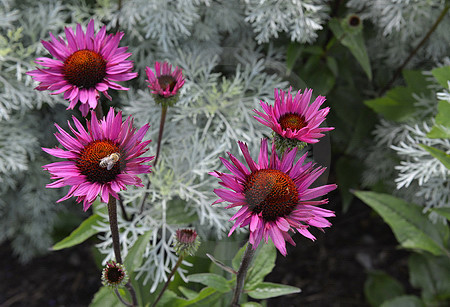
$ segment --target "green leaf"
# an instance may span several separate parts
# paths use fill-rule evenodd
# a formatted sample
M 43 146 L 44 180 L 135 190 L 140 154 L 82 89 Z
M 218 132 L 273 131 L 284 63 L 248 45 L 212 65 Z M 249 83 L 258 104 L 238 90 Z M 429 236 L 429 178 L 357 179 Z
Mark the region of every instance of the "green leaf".
M 198 296 L 198 294 L 197 292 L 190 289 L 186 288 L 182 286 L 181 285 L 178 289 L 188 300 L 192 299 Z
M 329 21 L 329 26 L 331 30 L 337 39 L 346 47 L 347 47 L 362 67 L 368 78 L 370 81 L 372 78 L 372 73 L 371 69 L 370 62 L 364 40 L 363 31 L 355 31 L 343 26 L 337 19 L 334 18 Z
M 187 206 L 185 201 L 181 199 L 175 199 L 170 201 L 168 205 L 171 208 L 167 212 L 166 220 L 167 224 L 184 224 L 184 225 L 195 222 L 198 220 L 198 216 L 196 214 L 186 211 Z
M 273 268 L 275 267 L 276 253 L 276 249 L 273 243 L 269 240 L 268 244 L 261 243 L 262 246 L 258 249 L 247 275 L 244 288 L 246 290 L 251 290 L 263 281 L 266 275 L 272 272 Z
M 135 269 L 140 267 L 143 261 L 143 255 L 145 251 L 145 249 L 150 240 L 151 235 L 153 232 L 153 230 L 149 230 L 144 233 L 144 234 L 139 236 L 139 237 L 134 244 L 130 249 L 124 261 L 125 268 L 130 272 L 134 271 Z
M 380 307 L 426 307 L 424 303 L 417 297 L 412 295 L 402 295 L 404 296 L 399 296 L 384 302 Z
M 433 157 L 437 159 L 448 169 L 450 169 L 450 155 L 440 150 L 433 147 L 427 146 L 428 145 L 419 144 L 420 148 L 421 147 L 430 153 Z
M 441 207 L 439 208 L 433 208 L 432 211 L 433 211 L 444 217 L 448 220 L 450 221 L 450 208 L 448 207 Z
M 422 207 L 412 203 L 408 203 L 403 200 L 390 195 L 372 192 L 355 191 L 354 194 L 377 212 L 392 229 L 395 236 L 399 242 L 404 248 L 419 249 L 427 251 L 435 255 L 439 255 L 449 252 L 444 248 L 443 237 L 448 237 L 448 227 L 439 226 L 439 224 L 433 224 L 426 215 L 422 213 Z
M 260 283 L 250 291 L 246 294 L 255 299 L 265 299 L 285 295 L 296 293 L 300 293 L 301 289 L 292 286 L 280 284 L 265 282 Z
M 242 259 L 242 258 L 249 243 L 246 243 L 245 245 L 240 248 L 232 260 L 232 265 L 233 269 L 237 271 L 239 269 Z
M 364 285 L 364 292 L 367 300 L 371 306 L 375 307 L 380 306 L 384 302 L 397 296 L 404 294 L 404 290 L 402 285 L 395 279 L 389 275 L 384 272 L 380 271 L 369 272 L 369 275 Z
M 262 305 L 256 302 L 245 302 L 247 303 L 243 303 L 239 306 L 244 307 L 262 307 Z
M 443 256 L 439 257 L 423 254 L 414 253 L 410 257 L 408 263 L 410 274 L 410 282 L 414 287 L 422 289 L 422 296 L 424 300 L 428 302 L 433 301 L 437 301 L 450 299 L 450 258 Z
M 353 198 L 353 195 L 350 191 L 350 189 L 354 189 L 358 187 L 360 182 L 360 178 L 362 171 L 362 166 L 361 162 L 356 159 L 352 157 L 346 156 L 341 156 L 338 160 L 336 164 L 336 170 L 337 182 L 342 199 L 343 212 L 345 213 L 348 209 Z
M 298 73 L 302 76 L 303 80 L 307 83 L 308 87 L 314 89 L 314 95 L 325 95 L 334 87 L 336 80 L 331 70 L 325 65 L 324 60 L 321 55 L 311 55 Z
M 404 121 L 410 118 L 412 114 L 414 114 L 416 110 L 414 106 L 415 101 L 412 95 L 411 89 L 404 87 L 396 87 L 396 88 L 389 90 L 384 97 L 364 101 L 365 104 L 376 112 L 382 115 L 387 119 L 395 121 L 400 122 Z
M 203 284 L 212 288 L 220 292 L 225 293 L 231 290 L 231 288 L 226 279 L 222 276 L 210 273 L 200 273 L 198 274 L 193 274 L 188 276 L 188 280 L 191 282 L 195 282 Z
M 432 74 L 441 86 L 447 89 L 448 87 L 447 81 L 450 80 L 450 66 L 446 66 L 442 67 L 436 68 L 431 71 Z
M 80 226 L 76 229 L 67 237 L 55 244 L 52 248 L 54 250 L 59 250 L 77 245 L 83 242 L 95 234 L 96 234 L 100 231 L 93 227 L 98 223 L 96 222 L 103 220 L 99 215 L 93 214 L 88 218 L 80 224 Z
M 432 129 L 427 135 L 428 137 L 433 138 L 450 138 L 450 103 L 446 101 L 439 101 L 438 106 L 438 113 L 435 119 L 435 124 L 432 128 Z
M 210 287 L 205 287 L 199 292 L 198 296 L 190 300 L 186 301 L 181 305 L 179 306 L 188 306 L 192 305 L 199 306 L 211 306 L 221 298 L 223 294 Z
M 429 81 L 426 75 L 424 75 L 422 71 L 418 70 L 403 70 L 402 73 L 403 77 L 407 83 L 408 87 L 412 89 L 414 93 L 427 95 L 431 94 L 431 90 L 430 87 L 433 83 Z
M 297 60 L 300 56 L 302 52 L 303 48 L 300 44 L 295 42 L 291 42 L 288 46 L 286 56 L 286 63 L 287 75 L 291 75 L 290 74 Z
M 117 297 L 111 288 L 103 286 L 97 292 L 89 306 L 92 307 L 102 307 L 106 306 L 111 307 L 123 307 L 123 305 Z
M 334 77 L 338 77 L 339 73 L 338 66 L 336 59 L 332 57 L 328 56 L 327 56 L 326 60 L 328 68 L 329 68 L 332 73 L 333 73 Z

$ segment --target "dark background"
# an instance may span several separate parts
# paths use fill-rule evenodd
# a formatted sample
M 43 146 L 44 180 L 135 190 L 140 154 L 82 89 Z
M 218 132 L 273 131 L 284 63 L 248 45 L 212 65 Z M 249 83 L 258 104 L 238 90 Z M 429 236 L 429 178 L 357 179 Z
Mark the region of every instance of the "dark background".
M 407 252 L 399 249 L 396 241 L 389 227 L 366 205 L 355 199 L 347 213 L 342 213 L 338 191 L 329 195 L 330 203 L 327 207 L 336 211 L 336 217 L 330 219 L 334 225 L 323 233 L 315 230 L 317 241 L 313 242 L 297 234 L 294 239 L 298 246 L 293 247 L 288 244 L 288 256 L 284 257 L 278 253 L 276 268 L 265 280 L 300 287 L 301 293 L 268 300 L 268 306 L 327 306 L 368 306 L 364 297 L 364 283 L 367 276 L 367 269 L 377 269 L 384 270 L 402 282 L 408 293 L 414 293 L 414 289 L 408 288 Z M 39 257 L 24 265 L 20 264 L 14 256 L 8 242 L 0 246 L 0 306 L 88 306 L 101 284 L 100 279 L 101 272 L 95 263 L 92 251 L 93 242 L 86 242 L 78 246 L 55 252 Z

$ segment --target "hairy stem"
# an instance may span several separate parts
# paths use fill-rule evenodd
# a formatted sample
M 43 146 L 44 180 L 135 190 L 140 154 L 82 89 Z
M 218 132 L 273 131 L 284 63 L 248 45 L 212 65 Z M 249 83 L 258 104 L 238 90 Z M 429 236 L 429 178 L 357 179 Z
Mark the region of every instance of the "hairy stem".
M 246 275 L 253 257 L 255 253 L 255 251 L 250 243 L 248 243 L 247 247 L 243 256 L 240 267 L 237 273 L 236 282 L 236 286 L 234 294 L 232 301 L 230 305 L 232 307 L 239 307 L 239 301 L 244 287 L 244 283 Z
M 171 271 L 166 282 L 163 287 L 157 298 L 152 305 L 152 307 L 155 307 L 163 295 L 171 281 L 171 279 L 177 270 L 179 266 L 180 266 L 184 256 L 180 255 L 177 262 Z
M 402 71 L 409 62 L 417 52 L 425 43 L 430 37 L 431 35 L 436 29 L 445 16 L 448 11 L 450 7 L 449 5 L 446 5 L 439 16 L 438 17 L 433 25 L 422 40 L 419 43 L 411 52 L 405 61 L 399 66 L 391 79 L 381 90 L 379 94 L 379 96 L 383 95 L 393 84 L 395 80 L 399 77 Z

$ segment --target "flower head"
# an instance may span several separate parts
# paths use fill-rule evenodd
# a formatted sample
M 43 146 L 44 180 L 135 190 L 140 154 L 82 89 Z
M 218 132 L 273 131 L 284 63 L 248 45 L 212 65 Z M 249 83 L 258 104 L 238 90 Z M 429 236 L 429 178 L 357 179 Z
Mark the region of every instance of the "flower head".
M 104 25 L 96 35 L 94 31 L 94 21 L 90 20 L 85 33 L 79 23 L 76 28 L 76 35 L 71 28 L 65 28 L 67 43 L 61 37 L 57 38 L 50 32 L 51 41 L 41 41 L 44 46 L 56 59 L 44 57 L 37 58 L 35 63 L 48 68 L 38 68 L 27 73 L 41 84 L 35 88 L 40 91 L 48 90 L 55 94 L 64 93 L 64 99 L 71 101 L 67 109 L 73 109 L 80 100 L 80 110 L 85 117 L 90 108 L 94 109 L 97 105 L 100 91 L 109 99 L 112 99 L 106 91 L 110 88 L 121 90 L 129 90 L 116 83 L 116 81 L 125 81 L 135 78 L 138 74 L 132 72 L 133 62 L 126 59 L 132 54 L 126 52 L 128 47 L 117 47 L 124 34 L 122 32 L 106 35 L 106 29 Z
M 183 256 L 190 255 L 194 255 L 198 248 L 200 244 L 197 233 L 194 229 L 178 229 L 176 231 L 174 248 L 177 254 Z
M 260 117 L 254 116 L 260 123 L 269 127 L 280 137 L 284 139 L 296 140 L 300 142 L 309 143 L 317 143 L 319 138 L 325 136 L 321 132 L 329 131 L 335 129 L 331 127 L 318 128 L 324 120 L 329 111 L 328 107 L 318 110 L 326 98 L 323 96 L 318 96 L 313 103 L 309 105 L 312 93 L 312 89 L 306 89 L 302 94 L 300 89 L 294 99 L 291 94 L 291 87 L 286 94 L 284 91 L 275 89 L 275 100 L 274 107 L 262 101 L 260 104 L 265 113 L 254 110 Z
M 225 208 L 241 207 L 230 220 L 236 220 L 229 233 L 230 236 L 236 228 L 249 225 L 250 234 L 249 241 L 255 250 L 263 237 L 267 244 L 269 235 L 276 247 L 283 255 L 287 255 L 285 240 L 295 246 L 295 243 L 287 232 L 296 230 L 302 235 L 313 240 L 316 238 L 308 231 L 309 226 L 314 226 L 320 228 L 328 227 L 332 224 L 325 218 L 335 216 L 332 211 L 317 206 L 326 204 L 329 200 L 311 200 L 334 190 L 337 186 L 333 184 L 308 189 L 310 185 L 324 172 L 325 168 L 314 168 L 312 161 L 303 165 L 307 154 L 303 155 L 294 165 L 293 163 L 298 149 L 289 150 L 284 153 L 281 160 L 277 156 L 274 144 L 272 148 L 272 154 L 269 162 L 267 140 L 263 139 L 261 144 L 258 163 L 254 162 L 250 156 L 247 145 L 242 142 L 238 142 L 249 168 L 235 158 L 232 154 L 228 153 L 231 163 L 223 157 L 221 161 L 232 174 L 216 172 L 209 173 L 223 181 L 219 183 L 227 189 L 215 189 L 214 192 L 220 197 L 215 203 L 226 201 L 232 203 Z
M 165 62 L 161 63 L 156 61 L 155 66 L 155 73 L 148 67 L 146 67 L 146 73 L 149 80 L 145 80 L 150 84 L 148 86 L 158 102 L 161 102 L 168 99 L 172 97 L 176 97 L 180 88 L 184 85 L 184 81 L 181 68 L 176 67 L 172 73 L 172 67 L 169 63 Z M 176 101 L 176 99 L 171 103 L 168 105 L 173 105 Z
M 125 268 L 123 265 L 114 261 L 108 261 L 105 268 L 102 271 L 102 282 L 104 286 L 115 287 L 124 286 L 128 281 L 129 277 Z
M 130 116 L 123 123 L 121 111 L 116 116 L 112 107 L 106 117 L 98 121 L 94 111 L 91 112 L 91 121 L 87 121 L 87 131 L 74 116 L 73 120 L 76 130 L 69 124 L 70 129 L 74 135 L 74 138 L 55 123 L 59 133 L 55 133 L 56 138 L 67 150 L 60 148 L 41 148 L 46 152 L 56 157 L 67 159 L 66 161 L 52 163 L 42 167 L 52 175 L 51 179 L 58 179 L 46 186 L 50 188 L 57 188 L 65 186 L 71 186 L 67 195 L 57 201 L 60 202 L 73 196 L 77 196 L 77 202 L 83 201 L 84 210 L 88 209 L 99 194 L 103 202 L 108 203 L 110 194 L 117 199 L 119 190 L 126 190 L 126 185 L 143 186 L 141 180 L 137 175 L 143 173 L 149 173 L 151 166 L 143 163 L 152 161 L 153 157 L 139 157 L 148 150 L 146 146 L 151 142 L 142 140 L 150 125 L 145 125 L 137 131 L 133 126 L 133 121 Z

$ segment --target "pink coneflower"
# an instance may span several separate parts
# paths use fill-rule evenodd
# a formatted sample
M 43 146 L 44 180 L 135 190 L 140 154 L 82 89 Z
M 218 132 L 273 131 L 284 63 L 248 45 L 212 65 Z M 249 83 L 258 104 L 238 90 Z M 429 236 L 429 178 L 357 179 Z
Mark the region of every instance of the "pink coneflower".
M 227 208 L 242 206 L 230 220 L 236 220 L 229 233 L 229 237 L 237 227 L 249 226 L 250 233 L 249 240 L 255 250 L 263 237 L 267 244 L 269 235 L 281 254 L 286 255 L 285 241 L 295 246 L 294 242 L 288 232 L 296 230 L 305 237 L 315 240 L 314 236 L 309 232 L 308 227 L 313 226 L 320 228 L 328 227 L 332 225 L 325 217 L 335 216 L 332 211 L 317 206 L 328 203 L 328 199 L 312 201 L 313 199 L 326 194 L 336 188 L 335 184 L 326 185 L 310 189 L 308 187 L 324 172 L 325 168 L 314 168 L 312 161 L 303 165 L 307 154 L 303 155 L 293 166 L 293 163 L 298 149 L 289 150 L 284 153 L 280 162 L 275 150 L 275 145 L 272 146 L 272 154 L 269 163 L 267 140 L 263 139 L 261 144 L 258 163 L 254 162 L 250 156 L 247 145 L 238 141 L 241 150 L 248 165 L 249 169 L 232 155 L 228 153 L 231 163 L 223 158 L 219 158 L 232 174 L 216 172 L 209 173 L 223 181 L 219 183 L 227 189 L 215 189 L 214 192 L 220 197 L 215 203 L 226 201 L 231 203 Z
M 294 99 L 291 94 L 291 87 L 287 94 L 280 89 L 278 93 L 275 88 L 275 100 L 274 107 L 262 101 L 260 104 L 265 113 L 254 110 L 261 118 L 254 116 L 260 123 L 269 127 L 278 135 L 286 139 L 293 139 L 307 143 L 317 143 L 319 138 L 325 136 L 321 132 L 329 131 L 335 129 L 332 127 L 318 128 L 324 120 L 329 111 L 328 107 L 319 110 L 319 107 L 323 104 L 326 99 L 324 96 L 318 96 L 313 103 L 309 105 L 312 93 L 312 89 L 306 89 L 302 94 L 300 89 Z
M 91 112 L 91 121 L 87 121 L 87 131 L 74 116 L 73 121 L 77 130 L 69 124 L 70 129 L 75 137 L 73 137 L 56 124 L 59 133 L 55 133 L 56 138 L 67 150 L 59 148 L 41 148 L 46 152 L 56 157 L 67 159 L 66 161 L 52 163 L 42 167 L 52 175 L 51 179 L 59 179 L 47 185 L 48 188 L 57 188 L 65 186 L 71 186 L 67 195 L 57 201 L 60 202 L 73 196 L 77 196 L 77 202 L 83 201 L 84 211 L 88 209 L 99 194 L 103 202 L 108 203 L 110 194 L 117 199 L 119 190 L 126 190 L 126 185 L 133 185 L 142 187 L 141 179 L 135 175 L 143 173 L 149 173 L 151 166 L 142 164 L 151 161 L 154 157 L 139 157 L 148 150 L 146 146 L 152 141 L 142 141 L 150 125 L 145 125 L 136 132 L 131 115 L 122 123 L 122 113 L 114 114 L 115 109 L 111 108 L 106 117 L 99 121 L 94 111 Z
M 172 67 L 169 63 L 165 62 L 161 63 L 156 61 L 155 66 L 155 73 L 148 67 L 146 67 L 146 73 L 148 78 L 147 82 L 149 83 L 148 87 L 150 88 L 152 93 L 166 98 L 176 95 L 180 89 L 184 85 L 184 81 L 181 68 L 176 67 L 172 73 Z
M 138 74 L 132 72 L 133 62 L 126 59 L 132 54 L 126 52 L 128 47 L 118 47 L 120 41 L 124 34 L 122 32 L 106 35 L 106 29 L 104 25 L 96 35 L 94 31 L 94 21 L 91 19 L 84 34 L 80 24 L 77 24 L 76 33 L 70 28 L 65 28 L 67 43 L 61 37 L 57 38 L 50 32 L 51 41 L 42 41 L 43 46 L 57 59 L 43 57 L 37 58 L 35 63 L 48 68 L 44 69 L 38 68 L 27 73 L 41 84 L 35 88 L 40 91 L 47 90 L 54 91 L 50 94 L 59 94 L 64 92 L 64 98 L 70 101 L 68 109 L 73 109 L 80 100 L 80 110 L 85 117 L 90 108 L 94 109 L 97 105 L 100 91 L 110 100 L 112 99 L 107 92 L 108 88 L 119 90 L 129 90 L 114 82 L 134 79 Z

